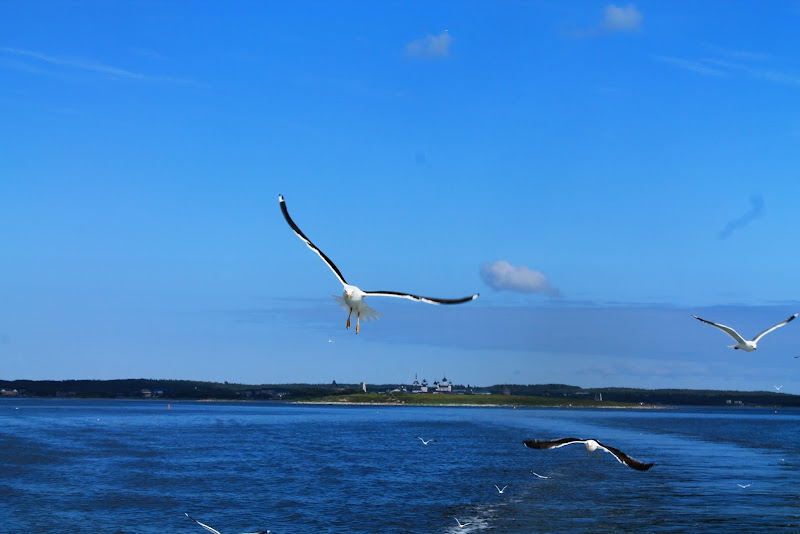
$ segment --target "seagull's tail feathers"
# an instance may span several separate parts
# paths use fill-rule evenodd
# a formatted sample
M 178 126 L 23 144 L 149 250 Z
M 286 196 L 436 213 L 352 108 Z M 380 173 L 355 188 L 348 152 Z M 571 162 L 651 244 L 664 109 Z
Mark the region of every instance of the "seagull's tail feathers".
M 381 313 L 375 310 L 364 304 L 361 311 L 360 320 L 365 321 L 371 321 L 376 320 L 381 317 Z M 342 309 L 349 312 L 350 308 L 346 301 L 344 297 L 336 295 L 331 295 L 335 299 Z
M 381 315 L 381 313 L 373 309 L 368 306 L 365 306 L 361 313 L 360 317 L 362 321 L 371 321 L 379 319 Z
M 734 344 L 735 345 L 730 345 L 727 347 L 734 349 L 734 350 L 738 350 L 739 349 L 738 345 Z

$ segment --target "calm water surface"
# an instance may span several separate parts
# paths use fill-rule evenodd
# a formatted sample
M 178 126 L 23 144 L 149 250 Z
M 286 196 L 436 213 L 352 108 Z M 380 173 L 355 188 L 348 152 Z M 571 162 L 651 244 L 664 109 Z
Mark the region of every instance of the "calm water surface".
M 183 515 L 185 511 L 224 534 L 270 529 L 273 533 L 332 532 L 355 533 L 504 532 L 800 532 L 800 410 L 766 409 L 586 410 L 443 407 L 308 406 L 264 403 L 202 403 L 154 401 L 105 401 L 10 399 L 0 401 L 0 532 L 193 533 L 206 532 Z M 581 444 L 544 452 L 523 447 L 523 438 L 594 437 L 656 467 L 641 473 L 621 465 L 609 454 L 587 457 Z M 415 436 L 438 440 L 425 447 Z M 472 524 L 459 529 L 454 517 Z M 509 487 L 500 495 L 493 485 Z M 531 470 L 551 478 L 538 479 Z

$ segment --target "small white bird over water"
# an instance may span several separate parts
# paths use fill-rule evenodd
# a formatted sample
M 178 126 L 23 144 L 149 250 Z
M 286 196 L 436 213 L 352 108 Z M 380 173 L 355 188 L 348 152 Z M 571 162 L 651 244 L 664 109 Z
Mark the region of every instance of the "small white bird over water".
M 424 445 L 427 445 L 432 442 L 437 442 L 437 440 L 433 439 L 427 440 L 427 441 L 425 440 L 421 437 L 418 436 L 414 438 L 421 440 Z
M 737 332 L 733 328 L 720 324 L 709 321 L 693 315 L 698 320 L 710 325 L 717 327 L 726 333 L 736 341 L 736 345 L 731 345 L 728 347 L 738 350 L 743 350 L 747 352 L 751 352 L 757 350 L 757 343 L 762 337 L 776 329 L 785 325 L 795 319 L 798 315 L 796 312 L 794 315 L 762 332 L 750 341 L 746 340 Z
M 454 518 L 457 522 L 459 527 L 462 528 L 463 528 L 471 524 L 470 522 L 461 523 L 456 516 Z
M 551 477 L 545 476 L 540 475 L 532 470 L 531 469 L 531 473 L 537 477 L 541 479 L 548 479 Z
M 780 392 L 781 388 L 782 390 L 783 385 L 779 385 L 781 386 L 775 386 L 773 387 L 777 390 L 776 391 Z
M 508 486 L 509 485 L 505 485 L 501 490 L 496 484 L 495 487 L 497 490 L 499 494 L 503 494 L 505 490 Z
M 187 513 L 184 514 L 193 521 L 198 524 L 205 529 L 213 533 L 217 534 L 221 534 L 220 532 L 213 528 L 209 526 L 204 524 L 197 520 L 193 518 Z M 243 533 L 246 534 L 266 534 L 272 532 L 269 530 L 264 530 L 251 533 Z
M 357 311 L 356 335 L 359 333 L 361 316 L 367 321 L 379 318 L 380 313 L 368 306 L 364 300 L 365 296 L 377 296 L 403 298 L 431 304 L 444 304 L 448 305 L 464 303 L 478 298 L 479 294 L 477 293 L 467 297 L 455 299 L 446 299 L 420 296 L 412 294 L 393 291 L 364 291 L 353 285 L 348 284 L 339 270 L 333 262 L 318 248 L 308 239 L 290 217 L 283 196 L 279 195 L 280 206 L 285 219 L 297 236 L 328 265 L 343 286 L 343 297 L 333 296 L 345 310 L 349 311 L 346 328 L 350 328 L 352 311 Z
M 745 489 L 753 484 L 751 483 L 744 485 L 736 483 L 738 484 L 736 485 L 743 489 Z

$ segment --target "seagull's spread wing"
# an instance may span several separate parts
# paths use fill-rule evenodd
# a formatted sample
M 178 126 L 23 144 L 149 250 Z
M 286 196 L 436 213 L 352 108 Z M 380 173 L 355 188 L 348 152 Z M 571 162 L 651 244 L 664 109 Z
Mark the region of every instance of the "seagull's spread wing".
M 600 442 L 597 442 L 599 447 L 614 455 L 619 462 L 627 466 L 640 471 L 645 471 L 650 469 L 655 463 L 644 463 L 633 458 L 627 455 L 621 451 L 615 448 L 601 444 Z
M 478 298 L 479 294 L 475 294 L 467 297 L 456 299 L 446 299 L 420 296 L 412 294 L 392 291 L 364 291 L 365 295 L 372 296 L 379 296 L 401 298 L 433 304 L 457 304 L 467 302 Z
M 535 475 L 537 477 L 541 479 L 547 479 L 551 477 L 549 477 L 540 475 L 532 470 L 531 469 L 531 473 Z
M 221 534 L 217 530 L 207 525 L 206 525 L 199 521 L 193 518 L 187 513 L 185 513 L 186 516 L 193 521 L 201 526 L 205 529 L 211 532 L 217 534 Z
M 776 329 L 785 325 L 795 319 L 799 315 L 796 313 L 787 319 L 758 334 L 753 340 L 754 343 L 757 343 L 759 339 Z
M 715 323 L 701 318 L 693 315 L 698 320 L 705 323 L 716 327 L 722 330 L 735 340 L 740 344 L 744 345 L 746 343 L 743 337 L 736 332 L 733 328 L 720 324 Z M 768 332 L 768 331 L 761 334 L 762 335 Z
M 526 440 L 523 442 L 526 447 L 537 449 L 550 449 L 557 448 L 574 443 L 586 443 L 587 440 L 584 440 L 576 438 L 564 438 L 556 440 Z
M 334 263 L 317 247 L 310 241 L 294 222 L 291 218 L 286 207 L 285 201 L 282 195 L 279 195 L 279 199 L 281 210 L 285 219 L 298 237 L 313 251 L 323 260 L 334 273 L 343 285 L 347 285 L 346 281 L 341 273 Z

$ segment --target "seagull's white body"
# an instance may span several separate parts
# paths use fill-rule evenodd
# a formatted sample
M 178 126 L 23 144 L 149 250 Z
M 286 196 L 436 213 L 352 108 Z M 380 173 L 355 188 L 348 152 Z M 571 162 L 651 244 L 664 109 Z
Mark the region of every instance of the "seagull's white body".
M 781 386 L 775 386 L 773 387 L 777 390 L 776 391 L 780 392 L 780 391 L 783 386 L 784 385 L 779 385 Z
M 785 325 L 795 319 L 798 315 L 796 312 L 794 315 L 762 332 L 751 340 L 746 340 L 737 332 L 733 328 L 706 320 L 694 315 L 692 316 L 700 321 L 718 328 L 726 333 L 737 342 L 735 345 L 731 345 L 728 347 L 738 350 L 742 350 L 747 352 L 751 352 L 757 350 L 757 343 L 762 337 L 776 329 Z
M 505 485 L 501 490 L 496 484 L 495 487 L 497 490 L 499 494 L 503 494 L 505 490 L 508 486 L 509 485 Z
M 741 488 L 745 489 L 750 486 L 752 485 L 752 483 L 744 485 L 736 483 Z
M 564 438 L 555 440 L 526 440 L 523 442 L 527 447 L 537 449 L 552 449 L 575 443 L 584 443 L 587 449 L 587 455 L 600 449 L 612 454 L 620 463 L 627 466 L 640 471 L 645 471 L 650 469 L 655 463 L 644 463 L 629 456 L 617 449 L 603 444 L 596 440 L 592 439 Z
M 418 436 L 415 438 L 421 440 L 424 445 L 427 445 L 432 442 L 437 442 L 435 439 L 425 440 L 421 437 Z
M 221 534 L 220 532 L 210 526 L 206 525 L 190 516 L 188 513 L 185 513 L 186 516 L 193 521 L 205 529 L 215 534 Z M 243 533 L 246 534 L 266 534 L 272 532 L 269 530 L 264 530 L 251 533 Z
M 350 318 L 354 310 L 357 314 L 356 333 L 359 332 L 361 317 L 366 321 L 377 319 L 381 314 L 368 306 L 364 300 L 366 296 L 377 296 L 401 298 L 432 304 L 445 304 L 449 305 L 463 303 L 476 299 L 480 295 L 476 293 L 468 297 L 453 299 L 448 299 L 420 296 L 412 294 L 393 291 L 364 291 L 356 286 L 347 283 L 342 274 L 333 262 L 317 247 L 310 241 L 294 222 L 289 215 L 283 196 L 279 195 L 280 206 L 285 219 L 297 236 L 314 252 L 325 262 L 343 286 L 342 297 L 333 296 L 348 313 L 346 328 L 350 329 Z

